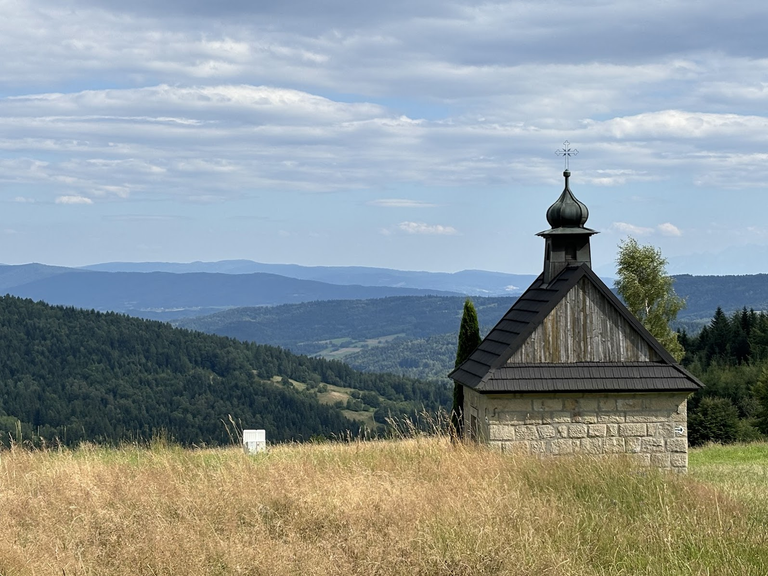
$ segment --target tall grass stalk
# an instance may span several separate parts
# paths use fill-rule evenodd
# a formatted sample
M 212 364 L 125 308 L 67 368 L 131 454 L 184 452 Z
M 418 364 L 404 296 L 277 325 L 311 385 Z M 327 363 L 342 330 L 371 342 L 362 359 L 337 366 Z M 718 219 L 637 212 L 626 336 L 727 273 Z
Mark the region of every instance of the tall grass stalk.
M 173 445 L 111 449 L 88 445 L 76 450 L 29 451 L 15 447 L 0 453 L 0 575 L 75 574 L 232 574 L 255 575 L 335 574 L 396 575 L 657 575 L 724 574 L 765 575 L 768 571 L 768 491 L 747 497 L 696 475 L 695 465 L 688 477 L 631 468 L 625 460 L 566 459 L 542 461 L 502 454 L 476 445 L 452 444 L 448 438 L 417 438 L 278 446 L 265 453 L 247 457 L 239 448 L 185 450 Z M 753 480 L 765 484 L 765 476 Z

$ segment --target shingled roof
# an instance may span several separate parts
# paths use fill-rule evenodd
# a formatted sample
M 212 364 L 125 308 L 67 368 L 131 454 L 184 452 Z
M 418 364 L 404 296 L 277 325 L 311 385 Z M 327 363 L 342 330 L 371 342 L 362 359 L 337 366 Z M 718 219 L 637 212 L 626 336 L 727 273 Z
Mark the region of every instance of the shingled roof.
M 626 308 L 615 295 L 586 264 L 564 268 L 549 284 L 545 284 L 542 275 L 524 292 L 465 362 L 449 374 L 450 378 L 479 392 L 489 393 L 510 392 L 532 392 L 641 391 L 664 390 L 694 391 L 703 386 L 698 380 L 679 365 L 667 351 Z M 660 360 L 655 362 L 599 362 L 506 364 L 510 358 L 574 286 L 583 278 L 589 280 L 657 354 Z
M 585 362 L 569 364 L 520 364 L 513 366 L 503 366 L 496 370 L 475 389 L 486 393 L 515 391 L 520 392 L 589 392 L 600 391 L 611 392 L 656 390 L 661 391 L 696 390 L 691 384 L 691 375 L 679 366 L 655 362 L 623 362 L 609 363 Z

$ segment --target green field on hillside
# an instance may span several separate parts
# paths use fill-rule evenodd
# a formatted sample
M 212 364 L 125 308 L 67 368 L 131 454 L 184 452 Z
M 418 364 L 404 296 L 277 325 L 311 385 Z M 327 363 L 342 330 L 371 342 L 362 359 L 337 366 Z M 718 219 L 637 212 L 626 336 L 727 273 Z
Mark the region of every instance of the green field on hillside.
M 374 419 L 375 408 L 361 402 L 355 403 L 355 400 L 359 400 L 361 395 L 360 390 L 324 383 L 309 389 L 315 391 L 317 400 L 322 404 L 335 407 L 341 409 L 343 415 L 350 420 L 363 425 L 369 430 L 375 430 L 378 426 Z M 303 382 L 289 379 L 290 385 L 295 389 L 302 392 L 307 391 L 308 385 Z M 351 401 L 356 410 L 346 409 Z M 273 381 L 277 383 L 283 380 L 279 377 L 274 377 Z M 379 399 L 379 403 L 385 400 L 377 395 Z
M 405 337 L 403 333 L 399 333 L 371 338 L 366 338 L 358 340 L 351 338 L 339 338 L 318 342 L 319 345 L 325 345 L 325 347 L 312 355 L 328 359 L 343 359 L 348 356 L 368 349 L 385 345 L 390 343 L 394 340 Z

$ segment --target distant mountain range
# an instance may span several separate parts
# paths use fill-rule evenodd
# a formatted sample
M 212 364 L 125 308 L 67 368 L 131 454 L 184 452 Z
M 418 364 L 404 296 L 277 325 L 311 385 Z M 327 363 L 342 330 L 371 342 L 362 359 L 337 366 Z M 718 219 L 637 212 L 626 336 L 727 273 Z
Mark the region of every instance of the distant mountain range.
M 405 288 L 451 292 L 464 295 L 493 297 L 518 296 L 535 280 L 535 275 L 513 274 L 475 270 L 466 270 L 454 273 L 443 273 L 395 270 L 382 268 L 352 267 L 311 267 L 287 264 L 267 264 L 244 260 L 229 260 L 216 262 L 170 263 L 107 263 L 86 267 L 91 270 L 131 272 L 165 272 L 186 273 L 199 272 L 233 274 L 270 273 L 297 279 L 312 280 L 337 285 L 354 285 Z M 696 276 L 688 274 L 675 275 L 675 291 L 687 299 L 687 306 L 679 316 L 681 322 L 708 320 L 712 315 L 719 305 L 726 311 L 733 311 L 744 306 L 768 311 L 768 274 L 717 276 Z M 609 286 L 613 286 L 613 278 L 602 278 Z
M 394 296 L 456 295 L 455 292 L 432 289 L 378 286 L 344 285 L 292 278 L 266 273 L 234 274 L 214 273 L 128 272 L 112 272 L 54 267 L 36 264 L 17 266 L 0 266 L 0 291 L 21 297 L 44 301 L 49 303 L 103 311 L 116 311 L 147 318 L 164 320 L 207 314 L 234 307 L 249 306 L 265 306 L 321 300 L 349 300 L 379 298 Z
M 83 269 L 106 272 L 143 272 L 248 274 L 259 273 L 274 274 L 297 279 L 310 280 L 332 284 L 406 288 L 450 292 L 475 296 L 506 296 L 519 295 L 532 283 L 536 276 L 531 274 L 511 274 L 478 270 L 465 270 L 453 273 L 396 270 L 392 269 L 354 266 L 344 267 L 313 266 L 313 267 L 288 264 L 267 264 L 244 260 L 229 260 L 214 262 L 170 263 L 155 262 L 133 263 L 115 262 L 92 265 Z
M 350 302 L 311 302 L 264 308 L 238 308 L 207 316 L 177 320 L 173 323 L 178 326 L 233 338 L 280 346 L 298 353 L 340 359 L 360 370 L 377 372 L 386 371 L 419 378 L 444 379 L 453 365 L 456 341 L 463 305 L 464 297 L 400 297 Z M 718 306 L 728 313 L 745 307 L 768 311 L 768 275 L 712 277 L 677 276 L 675 286 L 678 294 L 687 298 L 688 306 L 680 314 L 675 325 L 694 333 L 710 320 Z M 487 332 L 503 315 L 514 302 L 516 297 L 474 297 L 482 332 Z
M 91 309 L 116 311 L 147 318 L 166 320 L 205 315 L 239 307 L 270 306 L 324 300 L 358 300 L 399 296 L 471 296 L 506 297 L 519 295 L 534 280 L 534 276 L 472 270 L 450 273 L 423 272 L 361 267 L 311 267 L 283 264 L 263 264 L 243 259 L 217 262 L 169 263 L 105 263 L 82 268 L 71 268 L 33 264 L 0 267 L 0 292 L 53 303 Z M 745 306 L 763 310 L 768 309 L 768 274 L 738 276 L 675 276 L 677 293 L 687 298 L 688 306 L 680 315 L 681 321 L 706 321 L 719 305 L 727 312 Z

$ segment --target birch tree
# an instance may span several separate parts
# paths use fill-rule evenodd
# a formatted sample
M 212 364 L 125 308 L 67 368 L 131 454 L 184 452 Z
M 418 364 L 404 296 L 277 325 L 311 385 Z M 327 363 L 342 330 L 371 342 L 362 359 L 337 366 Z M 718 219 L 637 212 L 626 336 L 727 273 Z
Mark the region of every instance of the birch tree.
M 640 246 L 633 237 L 620 243 L 616 262 L 618 267 L 615 288 L 629 310 L 670 353 L 677 361 L 681 360 L 685 352 L 670 324 L 685 306 L 685 300 L 676 294 L 673 287 L 674 280 L 666 272 L 667 259 L 663 258 L 659 249 L 652 246 Z

